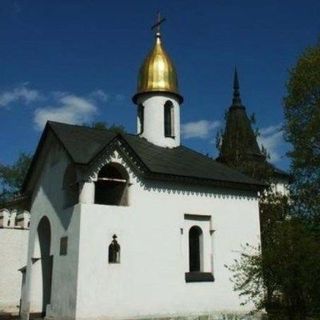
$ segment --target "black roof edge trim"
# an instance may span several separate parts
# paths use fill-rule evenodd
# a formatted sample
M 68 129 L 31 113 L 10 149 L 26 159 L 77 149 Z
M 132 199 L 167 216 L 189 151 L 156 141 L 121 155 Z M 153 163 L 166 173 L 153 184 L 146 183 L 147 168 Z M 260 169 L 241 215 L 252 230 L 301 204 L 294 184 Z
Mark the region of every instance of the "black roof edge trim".
M 94 162 L 99 157 L 110 149 L 110 151 L 115 150 L 119 151 L 119 152 L 126 162 L 127 161 L 133 168 L 133 170 L 143 177 L 146 177 L 150 175 L 151 171 L 149 168 L 142 160 L 139 156 L 132 148 L 128 143 L 125 138 L 120 132 L 115 137 L 104 146 L 87 164 L 83 164 L 75 163 L 76 165 L 84 167 L 87 166 L 91 166 Z M 124 151 L 126 148 L 131 154 L 131 156 Z M 140 163 L 138 167 L 135 162 Z M 132 160 L 132 157 L 134 157 L 135 161 Z M 120 145 L 116 143 L 120 141 Z M 141 171 L 140 167 L 144 168 Z
M 139 172 L 144 178 L 152 180 L 173 181 L 181 182 L 185 181 L 191 183 L 195 185 L 210 185 L 214 186 L 219 187 L 234 189 L 238 189 L 252 191 L 260 191 L 266 188 L 268 186 L 264 183 L 258 184 L 254 184 L 241 182 L 227 181 L 207 179 L 198 177 L 192 177 L 161 173 L 157 172 L 152 172 L 144 163 L 138 155 L 130 146 L 127 142 L 125 138 L 120 134 L 119 135 L 122 139 L 122 141 L 140 162 L 141 165 L 145 167 L 146 170 L 143 171 L 139 170 Z M 129 156 L 128 159 L 132 164 L 132 162 Z
M 36 148 L 36 150 L 32 158 L 32 160 L 22 185 L 21 189 L 21 193 L 24 194 L 29 180 L 33 172 L 36 163 L 39 157 L 41 151 L 43 147 L 44 142 L 48 134 L 48 133 L 50 129 L 52 133 L 62 146 L 65 151 L 73 163 L 75 161 L 74 160 L 54 130 L 51 126 L 51 122 L 47 121 L 44 129 L 38 144 Z
M 207 185 L 224 188 L 240 190 L 255 191 L 262 191 L 268 186 L 264 184 L 253 184 L 241 182 L 229 181 L 215 180 L 196 177 L 181 176 L 170 174 L 152 172 L 150 175 L 145 177 L 154 180 L 171 181 L 192 183 L 194 185 Z
M 139 173 L 143 178 L 153 180 L 171 181 L 182 182 L 186 182 L 191 183 L 195 185 L 208 185 L 225 188 L 252 191 L 260 191 L 266 188 L 268 186 L 264 183 L 258 184 L 254 184 L 241 182 L 214 180 L 202 178 L 183 176 L 178 175 L 161 173 L 157 172 L 152 172 L 148 167 L 141 159 L 138 154 L 134 151 L 121 133 L 120 133 L 110 141 L 107 146 L 111 146 L 117 141 L 121 140 L 121 142 L 129 152 L 131 152 L 131 157 L 122 150 L 122 154 L 125 158 Z M 141 171 L 132 160 L 132 156 L 141 164 L 139 165 L 145 169 Z M 104 152 L 106 148 L 104 148 L 100 153 Z
M 39 156 L 40 150 L 42 147 L 48 132 L 49 128 L 49 122 L 47 122 L 45 126 L 44 130 L 41 136 L 32 159 L 31 163 L 29 167 L 21 188 L 21 193 L 24 193 L 27 186 L 27 184 L 33 171 L 35 164 L 36 163 Z

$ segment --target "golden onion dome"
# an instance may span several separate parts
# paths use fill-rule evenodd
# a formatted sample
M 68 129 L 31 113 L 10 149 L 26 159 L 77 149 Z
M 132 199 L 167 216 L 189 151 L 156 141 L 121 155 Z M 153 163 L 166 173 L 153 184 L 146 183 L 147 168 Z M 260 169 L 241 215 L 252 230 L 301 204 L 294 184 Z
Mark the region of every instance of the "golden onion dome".
M 178 86 L 177 74 L 174 66 L 171 60 L 165 51 L 162 44 L 161 37 L 159 31 L 156 35 L 156 39 L 155 44 L 150 53 L 148 54 L 140 68 L 138 78 L 137 93 L 134 95 L 133 100 L 136 104 L 138 96 L 144 93 L 157 92 L 162 92 L 171 93 L 177 96 L 180 103 L 184 100 L 179 93 Z

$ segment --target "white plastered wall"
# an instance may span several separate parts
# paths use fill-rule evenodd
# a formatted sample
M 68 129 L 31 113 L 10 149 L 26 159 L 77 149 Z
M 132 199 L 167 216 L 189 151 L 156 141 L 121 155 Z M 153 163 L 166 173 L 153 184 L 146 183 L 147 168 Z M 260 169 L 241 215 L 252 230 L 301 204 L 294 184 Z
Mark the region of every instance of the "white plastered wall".
M 0 269 L 0 312 L 13 313 L 18 313 L 19 309 L 20 299 L 21 293 L 22 273 L 18 270 L 25 266 L 27 254 L 28 238 L 29 229 L 5 228 L 0 228 L 0 246 L 1 250 Z
M 47 309 L 47 315 L 62 320 L 75 318 L 77 278 L 79 229 L 80 219 L 78 212 L 80 206 L 65 208 L 63 198 L 63 176 L 66 168 L 70 161 L 64 150 L 56 141 L 50 133 L 44 146 L 47 146 L 40 155 L 40 160 L 43 164 L 42 168 L 38 168 L 40 172 L 34 172 L 35 175 L 39 174 L 38 182 L 33 195 L 31 213 L 30 235 L 29 240 L 27 264 L 27 272 L 26 285 L 23 292 L 22 315 L 22 319 L 28 319 L 28 312 L 37 313 L 42 311 L 42 289 L 41 260 L 36 260 L 40 255 L 37 242 L 37 228 L 42 217 L 46 216 L 49 220 L 51 228 L 51 247 L 50 252 L 53 257 L 51 303 Z M 68 236 L 68 254 L 64 256 L 60 256 L 60 237 Z
M 23 319 L 27 319 L 28 310 L 35 312 L 39 311 L 41 299 L 41 280 L 36 266 L 41 267 L 39 260 L 31 268 L 31 258 L 37 254 L 34 250 L 37 226 L 41 218 L 46 215 L 50 221 L 52 233 L 51 253 L 54 257 L 51 304 L 46 315 L 54 319 L 128 319 L 164 316 L 247 311 L 241 307 L 237 293 L 233 292 L 229 278 L 230 274 L 224 266 L 232 263 L 233 259 L 239 256 L 242 244 L 249 243 L 259 245 L 259 227 L 258 204 L 256 194 L 206 188 L 177 185 L 167 183 L 140 181 L 116 152 L 110 157 L 100 161 L 118 162 L 126 167 L 130 174 L 129 207 L 95 205 L 89 203 L 94 194 L 92 190 L 93 182 L 89 182 L 83 190 L 80 198 L 85 200 L 86 204 L 79 204 L 71 208 L 63 208 L 62 178 L 69 161 L 63 150 L 52 142 L 50 150 L 47 154 L 37 188 L 34 196 L 28 258 L 28 270 L 23 305 Z M 185 283 L 185 274 L 188 270 L 188 227 L 184 218 L 184 214 L 199 215 L 210 215 L 210 230 L 215 229 L 214 233 L 205 235 L 205 248 L 206 259 L 204 271 L 211 271 L 213 263 L 214 282 L 192 283 Z M 121 250 L 121 264 L 108 264 L 108 247 L 112 239 L 113 233 L 117 235 Z M 61 236 L 68 236 L 68 255 L 59 256 L 59 245 Z M 208 228 L 203 226 L 204 232 L 209 233 Z
M 83 204 L 80 209 L 81 218 L 76 319 L 122 319 L 145 318 L 165 316 L 248 311 L 252 306 L 242 307 L 237 293 L 233 289 L 230 279 L 231 274 L 224 266 L 233 264 L 233 259 L 239 257 L 242 245 L 248 243 L 258 247 L 260 240 L 258 201 L 255 193 L 209 188 L 142 181 L 136 178 L 121 158 L 116 153 L 109 161 L 122 163 L 129 171 L 132 185 L 129 187 L 130 205 L 126 207 Z M 209 271 L 213 264 L 214 282 L 185 283 L 185 274 L 188 270 L 188 226 L 184 218 L 185 214 L 211 216 L 210 228 L 216 230 L 211 234 L 206 234 L 204 238 L 206 259 L 204 271 Z M 121 250 L 121 264 L 108 264 L 108 247 L 112 240 L 113 233 L 117 235 Z M 203 226 L 204 232 L 210 233 L 207 227 Z
M 147 93 L 142 95 L 138 98 L 137 105 L 142 104 L 144 107 L 144 130 L 140 136 L 146 138 L 150 142 L 158 146 L 171 148 L 176 147 L 180 145 L 180 106 L 178 101 L 176 97 L 171 94 L 163 93 Z M 174 137 L 165 137 L 164 126 L 164 105 L 168 100 L 172 102 L 173 106 L 173 127 Z M 138 122 L 138 127 L 137 131 L 140 132 L 139 121 Z

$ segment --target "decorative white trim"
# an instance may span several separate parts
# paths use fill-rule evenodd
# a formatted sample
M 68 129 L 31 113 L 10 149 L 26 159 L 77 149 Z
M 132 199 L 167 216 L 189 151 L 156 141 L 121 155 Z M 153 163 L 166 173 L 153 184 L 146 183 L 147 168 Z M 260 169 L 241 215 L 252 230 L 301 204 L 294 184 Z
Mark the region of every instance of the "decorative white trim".
M 120 153 L 124 153 L 134 165 L 143 171 L 143 169 L 140 164 L 128 153 L 122 145 L 121 141 L 118 140 L 113 148 L 114 149 L 106 148 L 89 168 L 83 179 L 89 182 L 95 182 L 97 179 L 97 175 L 103 166 L 109 163 L 117 163 L 124 167 L 128 173 L 129 177 L 129 184 L 138 184 L 143 190 L 161 193 L 188 196 L 193 195 L 207 198 L 226 199 L 256 201 L 258 198 L 258 194 L 253 191 L 230 190 L 226 188 L 220 188 L 212 186 L 199 186 L 192 184 L 186 184 L 174 182 L 165 182 L 149 180 L 144 179 L 137 176 L 133 169 L 123 157 Z

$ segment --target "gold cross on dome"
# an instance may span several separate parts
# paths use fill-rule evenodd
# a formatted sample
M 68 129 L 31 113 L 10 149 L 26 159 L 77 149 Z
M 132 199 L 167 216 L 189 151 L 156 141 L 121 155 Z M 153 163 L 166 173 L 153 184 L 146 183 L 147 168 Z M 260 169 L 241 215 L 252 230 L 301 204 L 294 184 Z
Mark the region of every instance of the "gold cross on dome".
M 165 18 L 161 18 L 161 16 L 160 12 L 158 12 L 157 17 L 157 22 L 151 27 L 151 31 L 152 30 L 156 29 L 158 34 L 159 32 L 160 34 L 160 27 L 162 23 L 166 20 Z

